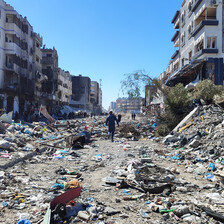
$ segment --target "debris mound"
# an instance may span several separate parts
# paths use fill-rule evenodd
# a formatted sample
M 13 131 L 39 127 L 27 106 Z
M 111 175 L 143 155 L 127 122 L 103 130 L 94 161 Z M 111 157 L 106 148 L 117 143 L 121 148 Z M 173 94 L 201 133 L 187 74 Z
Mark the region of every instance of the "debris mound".
M 135 126 L 131 124 L 122 124 L 119 131 L 120 131 L 120 137 L 130 138 L 136 136 L 136 137 L 140 136 L 140 132 L 136 130 Z

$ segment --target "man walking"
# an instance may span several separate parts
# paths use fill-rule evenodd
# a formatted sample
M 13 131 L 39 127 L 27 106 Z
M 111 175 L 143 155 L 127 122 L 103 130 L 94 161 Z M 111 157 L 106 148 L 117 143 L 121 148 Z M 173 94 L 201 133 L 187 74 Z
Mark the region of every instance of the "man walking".
M 116 117 L 113 113 L 114 112 L 110 111 L 109 115 L 106 120 L 106 125 L 108 125 L 108 131 L 110 136 L 111 134 L 111 140 L 113 143 L 113 139 L 115 130 L 115 121 L 117 122 L 117 126 L 119 127 L 119 123 Z

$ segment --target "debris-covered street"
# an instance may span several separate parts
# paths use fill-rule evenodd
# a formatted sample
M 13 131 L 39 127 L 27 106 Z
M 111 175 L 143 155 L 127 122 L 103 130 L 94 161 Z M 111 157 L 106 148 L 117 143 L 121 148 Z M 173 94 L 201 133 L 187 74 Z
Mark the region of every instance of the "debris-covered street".
M 144 0 L 140 1 L 132 0 L 121 1 L 89 0 L 58 1 L 48 0 L 31 1 L 27 0 L 0 0 L 0 189 L 0 224 L 79 224 L 83 223 L 100 224 L 224 224 L 224 19 L 224 0 L 183 0 L 163 1 L 158 5 L 157 1 Z
M 3 125 L 0 143 L 1 147 L 1 166 L 0 179 L 1 197 L 0 223 L 88 223 L 186 223 L 213 223 L 224 222 L 223 209 L 224 198 L 222 180 L 223 180 L 222 143 L 219 139 L 223 125 L 223 111 L 219 107 L 205 106 L 189 118 L 193 124 L 184 123 L 175 135 L 169 135 L 165 139 L 154 137 L 155 122 L 153 118 L 139 117 L 133 122 L 127 116 L 116 131 L 114 142 L 109 141 L 104 117 L 100 117 L 71 120 L 67 122 L 63 120 L 54 127 L 47 127 L 43 122 L 20 124 Z M 210 145 L 216 146 L 213 150 Z M 221 153 L 217 158 L 217 152 Z M 212 143 L 213 139 L 217 144 Z

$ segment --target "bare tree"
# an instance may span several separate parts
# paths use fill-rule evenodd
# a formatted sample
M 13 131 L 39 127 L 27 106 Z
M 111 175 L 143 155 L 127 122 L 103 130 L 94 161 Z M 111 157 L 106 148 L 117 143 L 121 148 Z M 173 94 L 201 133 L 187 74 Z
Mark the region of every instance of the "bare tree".
M 149 74 L 148 74 L 143 70 L 142 70 L 135 71 L 137 72 L 126 74 L 124 75 L 125 79 L 121 81 L 121 89 L 123 93 L 123 94 L 127 94 L 130 98 L 136 98 L 140 97 L 142 91 L 146 89 L 145 88 L 147 85 L 149 89 L 150 87 L 152 91 L 151 90 L 152 97 L 155 96 L 159 97 L 160 94 L 165 94 L 166 96 L 167 91 L 162 84 L 161 81 L 155 78 L 151 78 Z

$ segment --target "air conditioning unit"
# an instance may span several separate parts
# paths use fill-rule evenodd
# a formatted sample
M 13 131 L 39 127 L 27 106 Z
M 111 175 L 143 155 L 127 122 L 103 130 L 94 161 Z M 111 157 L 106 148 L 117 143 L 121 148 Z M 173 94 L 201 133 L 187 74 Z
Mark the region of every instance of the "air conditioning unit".
M 213 6 L 218 4 L 218 0 L 211 0 L 211 5 Z

